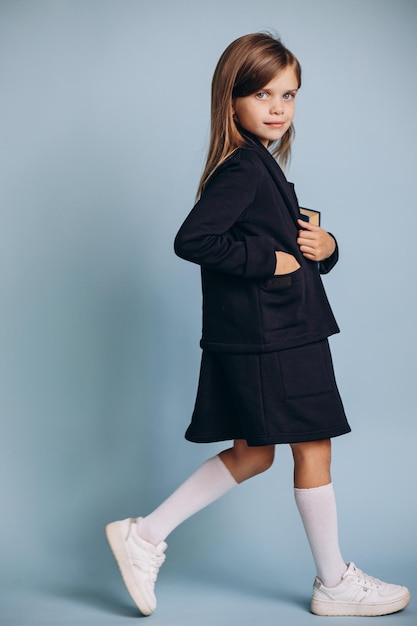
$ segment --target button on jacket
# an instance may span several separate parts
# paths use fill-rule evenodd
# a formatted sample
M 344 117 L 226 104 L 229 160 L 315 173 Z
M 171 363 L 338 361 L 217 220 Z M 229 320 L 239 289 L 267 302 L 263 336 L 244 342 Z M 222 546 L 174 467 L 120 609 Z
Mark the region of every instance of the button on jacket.
M 201 345 L 204 350 L 247 353 L 275 351 L 307 344 L 326 338 L 339 330 L 326 296 L 320 275 L 329 272 L 338 260 L 338 245 L 332 256 L 319 264 L 304 258 L 297 245 L 299 208 L 293 185 L 287 181 L 280 167 L 267 149 L 254 136 L 248 136 L 246 145 L 236 150 L 215 172 L 209 180 L 200 198 L 181 227 L 175 239 L 175 251 L 177 255 L 201 266 L 203 301 L 203 325 Z M 274 276 L 276 265 L 276 250 L 292 254 L 302 267 L 289 274 Z

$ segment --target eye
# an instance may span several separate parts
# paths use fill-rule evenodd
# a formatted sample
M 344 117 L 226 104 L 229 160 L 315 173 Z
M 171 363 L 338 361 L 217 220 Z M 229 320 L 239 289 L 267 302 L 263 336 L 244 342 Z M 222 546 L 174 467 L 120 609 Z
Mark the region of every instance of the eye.
M 292 93 L 288 92 L 284 94 L 283 97 L 284 100 L 291 100 L 295 98 L 295 93 Z
M 262 100 L 267 98 L 268 94 L 266 92 L 262 91 L 257 93 L 256 92 L 255 97 L 258 99 Z

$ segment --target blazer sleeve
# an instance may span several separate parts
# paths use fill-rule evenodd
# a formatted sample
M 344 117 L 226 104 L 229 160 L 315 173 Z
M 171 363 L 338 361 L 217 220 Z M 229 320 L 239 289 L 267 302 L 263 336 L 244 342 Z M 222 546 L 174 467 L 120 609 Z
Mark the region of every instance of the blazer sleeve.
M 257 189 L 257 167 L 249 151 L 240 151 L 233 154 L 227 162 L 220 167 L 208 184 L 201 197 L 188 216 L 176 236 L 174 246 L 176 254 L 182 258 L 210 269 L 244 277 L 260 279 L 272 276 L 276 268 L 275 244 L 273 238 L 263 234 L 246 234 L 239 226 L 248 207 L 253 203 Z
M 336 246 L 334 251 L 331 256 L 324 260 L 320 262 L 319 267 L 321 274 L 326 274 L 330 272 L 336 264 L 339 258 L 339 250 L 337 241 L 333 235 L 329 233 L 333 238 L 335 242 Z

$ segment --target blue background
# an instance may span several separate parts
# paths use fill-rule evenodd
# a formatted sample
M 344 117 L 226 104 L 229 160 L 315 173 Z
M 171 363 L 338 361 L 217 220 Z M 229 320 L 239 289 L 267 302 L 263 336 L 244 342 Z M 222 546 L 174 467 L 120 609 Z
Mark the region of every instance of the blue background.
M 324 281 L 343 334 L 331 339 L 336 372 L 353 433 L 334 441 L 333 475 L 339 507 L 341 544 L 345 557 L 373 575 L 407 584 L 416 594 L 416 330 L 416 114 L 417 2 L 413 0 L 211 0 L 207 2 L 180 0 L 0 0 L 0 241 L 1 318 L 0 331 L 0 491 L 1 495 L 0 622 L 6 624 L 124 624 L 137 614 L 123 587 L 104 538 L 103 525 L 117 518 L 147 514 L 202 462 L 223 446 L 189 444 L 182 438 L 192 410 L 198 374 L 201 306 L 198 268 L 176 258 L 171 247 L 175 233 L 192 206 L 208 143 L 210 83 L 215 64 L 226 45 L 242 34 L 268 29 L 277 32 L 301 60 L 304 74 L 296 112 L 297 135 L 288 179 L 295 181 L 300 203 L 321 210 L 324 227 L 337 234 L 342 255 L 339 265 Z M 293 501 L 291 454 L 283 445 L 272 468 L 185 523 L 169 539 L 168 558 L 158 585 L 159 608 L 151 619 L 156 626 L 223 624 L 322 623 L 306 611 L 315 569 Z M 416 624 L 414 604 L 404 613 L 386 619 L 388 624 Z

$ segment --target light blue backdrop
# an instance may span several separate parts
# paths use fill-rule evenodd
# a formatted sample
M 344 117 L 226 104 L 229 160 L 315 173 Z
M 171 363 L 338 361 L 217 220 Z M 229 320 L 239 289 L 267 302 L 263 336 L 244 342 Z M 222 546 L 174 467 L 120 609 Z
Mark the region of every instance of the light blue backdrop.
M 301 203 L 323 210 L 323 225 L 337 235 L 342 255 L 338 268 L 324 280 L 343 333 L 332 340 L 336 372 L 354 433 L 334 442 L 334 480 L 338 496 L 341 542 L 346 558 L 380 577 L 399 579 L 416 591 L 416 332 L 416 115 L 417 1 L 411 0 L 212 0 L 205 2 L 178 0 L 0 0 L 0 198 L 0 273 L 2 298 L 0 331 L 1 431 L 0 443 L 1 543 L 0 622 L 7 624 L 121 624 L 134 614 L 104 540 L 103 524 L 124 516 L 146 514 L 208 456 L 222 446 L 195 446 L 182 439 L 192 409 L 198 373 L 201 304 L 198 269 L 174 257 L 172 244 L 175 232 L 191 208 L 207 145 L 211 72 L 227 43 L 247 32 L 275 30 L 300 59 L 304 73 L 296 117 L 297 135 L 289 178 L 295 181 Z M 286 623 L 313 623 L 306 610 L 314 568 L 292 498 L 291 460 L 288 447 L 280 447 L 274 467 L 187 522 L 170 537 L 169 558 L 161 574 L 158 612 L 152 618 L 154 624 L 269 624 L 286 616 Z M 416 623 L 414 607 L 395 619 Z

